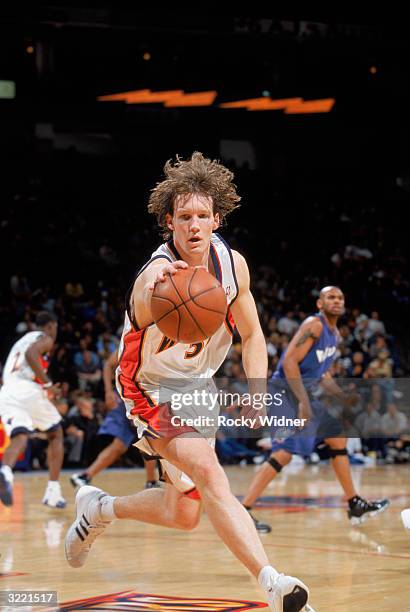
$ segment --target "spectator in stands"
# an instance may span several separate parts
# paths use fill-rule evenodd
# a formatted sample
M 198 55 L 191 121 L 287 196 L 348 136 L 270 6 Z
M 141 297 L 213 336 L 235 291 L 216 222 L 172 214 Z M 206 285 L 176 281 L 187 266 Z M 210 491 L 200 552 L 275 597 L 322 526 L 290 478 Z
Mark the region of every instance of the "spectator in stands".
M 373 335 L 379 334 L 383 336 L 385 336 L 386 332 L 384 324 L 380 319 L 379 314 L 377 311 L 372 311 L 371 316 L 368 322 L 368 327 L 372 334 Z
M 364 450 L 369 451 L 375 451 L 379 453 L 379 455 L 384 456 L 385 452 L 385 442 L 382 436 L 383 436 L 381 416 L 372 402 L 370 401 L 367 405 L 365 411 L 358 415 L 355 421 L 355 427 L 360 433 L 362 440 Z
M 381 420 L 382 430 L 386 437 L 392 439 L 398 438 L 407 428 L 407 417 L 404 413 L 399 411 L 397 405 L 391 402 L 387 406 L 387 412 L 383 415 Z
M 383 349 L 388 349 L 388 345 L 387 344 L 386 339 L 383 335 L 377 334 L 372 338 L 372 340 L 369 349 L 369 355 L 372 360 L 376 358 L 379 352 Z
M 289 311 L 286 315 L 280 318 L 277 324 L 278 331 L 282 334 L 287 334 L 290 338 L 299 327 L 299 323 L 294 319 L 294 315 L 293 311 Z
M 117 338 L 112 334 L 108 331 L 106 331 L 99 336 L 96 346 L 100 359 L 104 361 L 114 352 L 115 352 L 117 348 L 119 343 Z
M 356 351 L 352 356 L 352 364 L 348 372 L 348 376 L 355 378 L 362 378 L 365 370 L 364 367 L 364 355 L 361 351 Z
M 75 354 L 74 361 L 78 377 L 78 383 L 80 390 L 85 391 L 90 385 L 92 389 L 96 389 L 102 378 L 102 372 L 98 355 L 94 352 L 86 349 Z
M 383 349 L 379 351 L 376 359 L 370 362 L 369 367 L 376 378 L 392 378 L 392 367 L 393 363 L 390 357 L 389 349 Z
M 67 455 L 67 460 L 69 464 L 75 464 L 88 465 L 92 460 L 92 456 L 94 451 L 93 446 L 97 433 L 100 424 L 95 415 L 94 407 L 92 399 L 83 395 L 78 395 L 75 406 L 70 410 L 67 418 L 64 424 L 65 430 L 69 444 Z

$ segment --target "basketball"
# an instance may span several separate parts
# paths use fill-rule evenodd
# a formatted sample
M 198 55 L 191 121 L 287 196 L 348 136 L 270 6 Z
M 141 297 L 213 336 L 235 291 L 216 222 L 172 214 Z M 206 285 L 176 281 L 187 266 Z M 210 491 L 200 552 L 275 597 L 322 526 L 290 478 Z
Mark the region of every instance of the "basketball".
M 175 275 L 167 275 L 165 282 L 158 282 L 154 289 L 151 301 L 151 310 L 156 324 L 166 337 L 181 343 L 192 343 L 199 342 L 213 335 L 224 321 L 227 311 L 227 302 L 224 290 L 218 280 L 203 268 L 195 267 L 189 267 L 185 269 L 179 269 Z

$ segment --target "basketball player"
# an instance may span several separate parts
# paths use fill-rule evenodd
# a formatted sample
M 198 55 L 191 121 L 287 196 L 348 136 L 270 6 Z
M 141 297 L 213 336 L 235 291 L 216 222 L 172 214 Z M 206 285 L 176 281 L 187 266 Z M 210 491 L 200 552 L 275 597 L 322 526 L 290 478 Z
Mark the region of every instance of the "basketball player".
M 340 436 L 342 429 L 335 419 L 331 418 L 324 407 L 314 397 L 313 393 L 321 383 L 347 407 L 351 400 L 334 381 L 329 371 L 335 357 L 339 336 L 336 325 L 338 319 L 344 312 L 344 295 L 338 287 L 329 286 L 322 289 L 317 304 L 319 312 L 304 321 L 281 357 L 277 368 L 272 377 L 272 388 L 282 392 L 283 402 L 280 412 L 286 416 L 297 416 L 310 420 L 305 428 L 287 439 L 277 439 L 275 430 L 273 430 L 272 454 L 255 476 L 243 501 L 245 507 L 249 512 L 255 502 L 269 483 L 291 460 L 293 454 L 310 455 L 318 439 L 324 439 L 332 466 L 348 500 L 348 517 L 352 524 L 358 524 L 368 517 L 376 515 L 386 509 L 389 504 L 387 499 L 376 501 L 366 501 L 359 496 L 353 483 L 346 446 L 346 438 Z M 257 530 L 264 533 L 272 531 L 269 525 L 256 521 Z
M 57 336 L 57 320 L 51 312 L 42 311 L 37 314 L 36 321 L 37 331 L 28 332 L 14 344 L 8 356 L 3 373 L 4 384 L 0 391 L 0 416 L 7 434 L 11 441 L 4 454 L 0 475 L 0 499 L 5 506 L 13 505 L 13 468 L 20 454 L 25 450 L 30 433 L 36 429 L 47 433 L 48 443 L 47 453 L 49 470 L 49 481 L 42 501 L 47 507 L 64 508 L 67 504 L 63 497 L 58 479 L 64 456 L 61 416 L 50 399 L 58 389 L 59 385 L 54 385 L 47 375 L 48 361 L 49 354 L 53 347 Z
M 92 478 L 107 467 L 111 465 L 120 458 L 137 438 L 137 430 L 130 419 L 126 416 L 126 410 L 123 402 L 114 391 L 112 387 L 112 381 L 114 373 L 118 363 L 118 358 L 117 351 L 114 351 L 105 362 L 103 370 L 103 376 L 105 391 L 105 402 L 109 412 L 105 418 L 98 431 L 98 436 L 109 436 L 114 439 L 100 452 L 95 460 L 84 472 L 73 474 L 70 478 L 71 484 L 75 487 L 80 487 L 89 484 Z M 155 477 L 155 460 L 144 460 L 146 472 L 146 483 L 145 488 L 159 487 L 160 486 Z
M 137 426 L 141 436 L 138 447 L 161 458 L 161 465 L 168 482 L 164 490 L 154 489 L 123 497 L 113 497 L 95 487 L 83 486 L 76 496 L 76 518 L 66 534 L 65 550 L 68 563 L 75 568 L 84 564 L 92 543 L 114 519 L 131 519 L 190 531 L 199 523 L 202 504 L 216 532 L 231 551 L 258 580 L 265 592 L 272 611 L 297 611 L 307 609 L 308 589 L 300 580 L 279 573 L 270 565 L 251 518 L 232 493 L 226 476 L 216 457 L 213 444 L 200 429 L 173 426 L 170 406 L 160 401 L 160 393 L 166 393 L 168 388 L 183 389 L 194 381 L 195 388 L 209 385 L 209 380 L 225 358 L 232 339 L 232 316 L 242 338 L 243 360 L 252 395 L 257 387 L 255 380 L 266 381 L 267 371 L 266 345 L 249 285 L 249 271 L 245 260 L 239 253 L 232 251 L 222 238 L 214 232 L 232 210 L 236 208 L 239 200 L 231 172 L 219 163 L 203 157 L 201 153 L 195 151 L 190 160 L 165 164 L 165 179 L 152 190 L 148 210 L 156 215 L 167 241 L 159 247 L 138 274 L 126 301 L 126 311 L 117 378 L 118 388 L 124 400 L 129 416 Z M 168 342 L 154 322 L 151 312 L 151 296 L 156 284 L 165 281 L 166 275 L 175 275 L 188 266 L 203 266 L 219 279 L 226 292 L 229 310 L 226 322 L 207 341 L 191 345 Z M 261 412 L 250 406 L 246 416 L 257 418 Z

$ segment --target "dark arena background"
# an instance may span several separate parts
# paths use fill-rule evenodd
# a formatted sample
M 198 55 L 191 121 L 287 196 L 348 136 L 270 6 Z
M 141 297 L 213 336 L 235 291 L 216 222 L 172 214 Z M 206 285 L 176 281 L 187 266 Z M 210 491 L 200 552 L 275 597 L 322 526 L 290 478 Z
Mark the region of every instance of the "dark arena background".
M 119 346 L 124 318 L 125 295 L 136 274 L 162 241 L 155 218 L 147 212 L 147 201 L 168 159 L 189 158 L 195 150 L 220 161 L 233 172 L 242 204 L 217 232 L 248 261 L 252 290 L 267 347 L 270 377 L 300 324 L 315 311 L 321 287 L 335 285 L 345 293 L 346 309 L 338 322 L 340 341 L 330 373 L 359 398 L 343 419 L 353 480 L 366 499 L 390 498 L 388 511 L 359 526 L 351 526 L 346 515 L 347 502 L 320 443 L 309 456 L 295 456 L 252 506 L 257 518 L 273 528 L 260 536 L 273 566 L 308 583 L 311 603 L 317 611 L 410 610 L 409 582 L 410 540 L 399 513 L 410 505 L 410 340 L 409 241 L 408 218 L 410 195 L 410 37 L 406 20 L 327 16 L 308 11 L 226 15 L 180 14 L 160 9 L 149 14 L 107 3 L 36 2 L 24 8 L 6 2 L 0 9 L 0 266 L 0 377 L 12 345 L 33 329 L 37 312 L 50 310 L 58 319 L 58 335 L 50 358 L 49 377 L 62 385 L 55 403 L 63 419 L 64 461 L 60 481 L 67 508 L 48 508 L 41 503 L 48 467 L 46 434 L 34 431 L 14 470 L 14 504 L 9 507 L 0 503 L 0 604 L 15 609 L 9 593 L 57 591 L 52 610 L 103 609 L 241 610 L 265 606 L 265 600 L 254 579 L 220 542 L 206 514 L 198 528 L 187 533 L 138 522 L 119 521 L 95 545 L 86 566 L 77 571 L 65 564 L 63 539 L 75 513 L 73 475 L 81 475 L 113 438 L 98 431 L 109 410 L 103 372 L 109 356 Z M 269 428 L 250 434 L 225 426 L 218 432 L 216 450 L 235 495 L 241 500 L 270 452 Z M 116 495 L 128 495 L 144 489 L 146 478 L 140 453 L 132 446 L 96 477 L 95 485 Z M 224 388 L 240 393 L 247 389 L 238 332 L 217 376 Z M 0 459 L 10 442 L 0 421 Z M 328 409 L 336 415 L 338 407 L 327 398 Z

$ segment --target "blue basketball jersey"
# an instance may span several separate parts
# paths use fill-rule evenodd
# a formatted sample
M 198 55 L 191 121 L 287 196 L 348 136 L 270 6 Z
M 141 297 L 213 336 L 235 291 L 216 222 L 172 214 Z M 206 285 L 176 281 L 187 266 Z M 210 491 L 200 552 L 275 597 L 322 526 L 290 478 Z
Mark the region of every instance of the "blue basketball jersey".
M 339 335 L 336 328 L 333 330 L 329 327 L 325 317 L 320 312 L 314 316 L 319 317 L 323 325 L 323 329 L 319 338 L 312 346 L 304 358 L 299 364 L 300 372 L 306 388 L 310 389 L 314 387 L 320 380 L 333 363 L 336 353 Z M 272 376 L 272 381 L 286 379 L 285 373 L 283 369 L 283 363 L 286 352 L 285 350 L 281 357 L 276 370 Z

